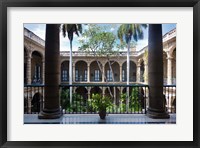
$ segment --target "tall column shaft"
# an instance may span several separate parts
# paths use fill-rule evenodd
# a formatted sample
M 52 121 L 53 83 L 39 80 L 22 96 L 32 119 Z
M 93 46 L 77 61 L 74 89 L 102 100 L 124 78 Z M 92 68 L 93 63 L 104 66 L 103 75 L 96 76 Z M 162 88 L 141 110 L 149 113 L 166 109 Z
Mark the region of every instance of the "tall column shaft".
M 120 82 L 122 82 L 122 65 L 120 65 Z
M 72 67 L 73 71 L 72 74 L 73 78 L 73 82 L 75 82 L 76 81 L 75 76 L 76 75 L 75 72 L 75 64 L 73 64 L 73 69 Z
M 45 81 L 45 60 L 42 60 L 42 82 L 44 85 Z
M 105 82 L 105 67 L 103 63 L 102 68 L 102 82 Z
M 140 75 L 140 69 L 141 65 L 139 63 L 137 66 L 137 82 L 140 82 L 140 77 L 141 73 Z
M 26 82 L 27 84 L 31 84 L 31 56 L 27 56 L 27 61 L 26 70 L 26 74 L 27 78 L 26 76 Z
M 59 118 L 61 115 L 60 107 L 59 92 L 59 86 L 60 66 L 60 61 L 59 36 L 59 24 L 47 24 L 46 27 L 46 32 L 45 51 L 45 91 L 44 108 L 40 113 L 38 116 L 38 118 L 43 119 L 52 119 Z
M 172 57 L 168 57 L 167 60 L 167 84 L 170 85 L 172 84 Z
M 165 107 L 163 93 L 163 54 L 162 35 L 162 25 L 160 24 L 150 24 L 149 27 L 149 31 L 148 48 L 149 52 L 148 53 L 148 74 L 149 94 L 149 107 L 147 111 L 147 115 L 152 118 L 169 118 L 169 116 L 166 112 Z
M 144 62 L 144 80 L 145 84 L 148 84 L 148 66 L 147 62 Z
M 90 82 L 90 64 L 88 64 L 87 67 L 87 82 Z

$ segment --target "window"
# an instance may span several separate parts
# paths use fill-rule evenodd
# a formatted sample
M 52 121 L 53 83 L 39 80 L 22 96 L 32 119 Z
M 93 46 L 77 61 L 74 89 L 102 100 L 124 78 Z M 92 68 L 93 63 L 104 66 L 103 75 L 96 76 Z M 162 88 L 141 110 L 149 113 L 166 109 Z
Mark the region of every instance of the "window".
M 84 73 L 84 81 L 87 81 L 87 70 L 85 70 Z
M 95 70 L 95 75 L 94 80 L 96 81 L 100 81 L 100 74 L 99 70 Z
M 67 70 L 62 70 L 62 81 L 67 81 L 68 77 L 67 79 Z
M 108 81 L 112 81 L 112 71 L 111 70 L 107 70 L 107 79 Z
M 122 70 L 122 81 L 125 81 L 125 70 Z
M 34 77 L 33 78 L 32 82 L 35 83 L 41 83 L 41 66 L 39 65 L 35 65 Z
M 78 81 L 79 75 L 78 74 L 78 70 L 75 70 L 75 81 Z

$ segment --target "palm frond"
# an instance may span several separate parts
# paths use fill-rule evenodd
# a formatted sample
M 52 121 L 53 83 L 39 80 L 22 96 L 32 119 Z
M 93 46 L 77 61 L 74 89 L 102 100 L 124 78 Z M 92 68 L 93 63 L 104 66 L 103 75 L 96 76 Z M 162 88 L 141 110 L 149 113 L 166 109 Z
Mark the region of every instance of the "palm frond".
M 62 31 L 63 37 L 66 37 L 66 25 L 64 23 L 62 26 Z

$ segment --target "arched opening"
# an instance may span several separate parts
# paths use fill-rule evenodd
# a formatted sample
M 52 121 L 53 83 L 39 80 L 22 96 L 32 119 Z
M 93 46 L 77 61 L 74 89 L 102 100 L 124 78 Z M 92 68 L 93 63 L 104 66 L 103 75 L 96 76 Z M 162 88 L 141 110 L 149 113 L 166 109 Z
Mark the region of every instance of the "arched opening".
M 88 97 L 88 92 L 86 88 L 84 87 L 79 87 L 76 89 L 76 93 L 80 95 L 80 97 L 81 95 L 83 99 L 86 100 Z
M 111 81 L 115 81 L 116 82 L 120 80 L 120 71 L 119 64 L 115 61 L 110 61 L 110 65 L 109 62 L 106 63 L 105 68 L 105 77 L 108 82 Z
M 103 81 L 102 80 L 102 71 L 101 73 L 102 67 L 102 65 L 99 61 L 97 64 L 97 61 L 93 61 L 90 65 L 90 81 L 97 82 Z M 100 65 L 100 69 L 99 67 Z
M 61 63 L 61 82 L 68 82 L 69 80 L 69 61 L 65 61 Z
M 76 93 L 74 97 L 75 100 L 74 101 L 76 102 L 76 106 L 78 110 L 82 111 L 86 111 L 86 108 L 83 107 L 86 107 L 87 103 L 88 93 L 87 89 L 84 87 L 79 87 L 76 89 Z
M 118 105 L 120 104 L 120 92 L 118 88 L 114 87 L 108 87 L 110 88 L 106 88 L 105 91 L 105 96 L 109 97 L 111 100 L 112 98 L 113 104 Z
M 130 70 L 129 81 L 132 82 L 136 82 L 136 64 L 132 61 L 130 61 L 130 68 L 129 72 Z M 123 63 L 122 66 L 122 80 L 123 82 L 127 81 L 127 61 Z
M 87 63 L 84 61 L 78 61 L 77 63 L 76 61 L 75 68 L 75 81 L 78 82 L 87 81 Z
M 92 97 L 92 94 L 98 94 L 102 95 L 102 91 L 101 88 L 98 87 L 98 86 L 94 86 L 96 87 L 91 88 L 90 93 L 90 97 Z
M 40 103 L 42 99 L 42 97 L 39 93 L 35 93 L 35 95 L 34 95 L 32 100 L 31 103 L 31 109 L 32 113 L 39 113 L 40 111 Z
M 42 83 L 42 70 L 43 72 L 42 65 L 42 56 L 38 51 L 34 51 L 32 54 L 31 65 L 31 70 L 32 84 L 38 84 Z

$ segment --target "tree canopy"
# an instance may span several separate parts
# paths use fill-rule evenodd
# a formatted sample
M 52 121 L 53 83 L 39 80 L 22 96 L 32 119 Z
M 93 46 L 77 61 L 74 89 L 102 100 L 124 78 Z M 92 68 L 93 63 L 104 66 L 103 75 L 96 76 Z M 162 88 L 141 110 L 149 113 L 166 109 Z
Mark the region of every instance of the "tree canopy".
M 126 45 L 122 43 L 123 44 L 119 44 L 117 40 L 118 40 L 117 35 L 110 31 L 108 31 L 108 27 L 106 26 L 102 26 L 95 24 L 89 24 L 88 27 L 89 28 L 82 33 L 82 38 L 78 41 L 80 42 L 80 46 L 79 50 L 82 51 L 95 54 L 98 55 L 110 55 L 117 54 L 119 50 L 119 49 L 123 49 Z

